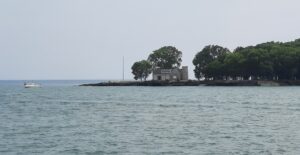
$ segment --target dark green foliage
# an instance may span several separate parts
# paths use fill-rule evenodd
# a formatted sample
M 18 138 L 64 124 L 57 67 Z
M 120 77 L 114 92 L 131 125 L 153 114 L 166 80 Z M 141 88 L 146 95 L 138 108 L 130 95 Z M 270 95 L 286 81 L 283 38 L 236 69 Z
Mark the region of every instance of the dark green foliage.
M 164 69 L 179 68 L 180 66 L 182 61 L 181 56 L 182 58 L 182 52 L 175 48 L 175 47 L 170 46 L 166 46 L 154 51 L 153 52 L 153 53 L 149 55 L 148 60 L 152 65 L 155 68 L 166 68 Z
M 251 76 L 251 79 L 272 80 L 293 80 L 300 79 L 300 39 L 290 42 L 285 43 L 277 42 L 270 42 L 259 44 L 255 46 L 243 47 L 239 47 L 235 49 L 233 53 L 229 52 L 218 53 L 219 52 L 213 52 L 212 48 L 208 48 L 212 46 L 206 46 L 203 50 L 196 55 L 193 62 L 195 66 L 195 75 L 198 80 L 202 76 L 207 79 L 227 79 L 229 76 L 233 79 L 241 79 L 248 80 Z M 213 57 L 213 53 L 217 53 L 217 56 Z
M 214 78 L 216 80 L 221 80 L 222 78 L 223 73 L 224 75 L 224 64 L 222 64 L 219 60 L 215 60 L 213 61 L 207 65 L 205 69 L 203 71 L 206 75 L 206 76 L 210 78 Z
M 143 60 L 141 61 L 135 62 L 131 68 L 132 70 L 132 74 L 134 75 L 134 79 L 136 80 L 140 79 L 142 82 L 142 80 L 146 80 L 149 75 L 149 73 L 150 75 L 152 71 L 152 67 L 150 63 L 151 62 L 145 61 L 147 60 Z
M 214 62 L 214 60 L 220 59 L 220 62 L 222 62 L 223 61 L 225 57 L 224 57 L 226 53 L 230 53 L 230 51 L 226 48 L 216 45 L 211 45 L 207 46 L 201 51 L 197 53 L 193 61 L 193 63 L 195 66 L 194 72 L 197 79 L 210 77 L 213 76 L 221 76 L 219 75 L 214 75 L 218 73 L 217 70 L 220 70 L 221 65 L 218 64 L 219 62 Z M 209 66 L 208 65 L 213 62 L 214 64 Z M 208 69 L 208 67 L 212 69 L 213 67 L 213 70 Z

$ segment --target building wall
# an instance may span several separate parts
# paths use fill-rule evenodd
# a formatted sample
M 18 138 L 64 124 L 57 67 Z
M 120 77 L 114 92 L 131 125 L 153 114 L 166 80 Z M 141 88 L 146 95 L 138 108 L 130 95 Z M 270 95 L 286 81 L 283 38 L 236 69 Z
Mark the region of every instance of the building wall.
M 180 80 L 180 73 L 178 72 L 173 72 L 175 73 L 163 74 L 153 74 L 153 80 L 157 80 L 166 81 L 166 80 L 173 81 Z
M 181 74 L 181 80 L 187 81 L 188 79 L 188 66 L 183 66 L 181 70 L 181 71 L 182 76 Z
M 173 81 L 184 80 L 188 80 L 188 68 L 187 66 L 183 66 L 182 69 L 158 69 L 154 70 L 153 75 L 153 80 L 160 81 Z

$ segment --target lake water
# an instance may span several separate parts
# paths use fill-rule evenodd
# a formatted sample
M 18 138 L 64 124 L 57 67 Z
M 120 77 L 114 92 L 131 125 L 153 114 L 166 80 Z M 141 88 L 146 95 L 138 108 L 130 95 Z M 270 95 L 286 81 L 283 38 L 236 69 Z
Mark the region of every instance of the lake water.
M 187 154 L 300 154 L 300 87 L 171 87 L 79 87 L 73 85 L 87 82 L 83 81 L 41 81 L 44 87 L 35 89 L 24 89 L 21 81 L 1 81 L 0 86 L 0 154 L 64 154 L 123 154 L 133 155 L 150 154 L 162 154 L 178 155 Z

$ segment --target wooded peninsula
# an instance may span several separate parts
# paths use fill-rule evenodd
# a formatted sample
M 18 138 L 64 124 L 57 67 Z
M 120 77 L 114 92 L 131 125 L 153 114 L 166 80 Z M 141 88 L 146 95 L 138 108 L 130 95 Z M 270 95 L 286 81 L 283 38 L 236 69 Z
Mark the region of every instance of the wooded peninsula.
M 209 45 L 205 47 L 199 52 L 195 56 L 193 60 L 195 77 L 199 80 L 227 80 L 231 79 L 236 80 L 295 80 L 300 79 L 300 38 L 294 41 L 285 43 L 279 42 L 270 42 L 259 44 L 255 46 L 242 47 L 238 47 L 232 52 L 227 48 L 216 45 Z M 131 68 L 136 80 L 142 78 L 146 79 L 151 72 L 151 69 L 156 68 L 175 68 L 180 66 L 182 53 L 174 47 L 168 46 L 159 49 L 150 54 L 147 60 L 143 60 L 135 63 Z
M 217 45 L 210 45 L 206 46 L 196 54 L 193 60 L 194 68 L 194 74 L 197 80 L 196 79 L 193 83 L 192 80 L 186 81 L 163 81 L 159 82 L 155 81 L 146 81 L 147 78 L 156 68 L 169 69 L 179 68 L 182 61 L 182 52 L 176 48 L 171 46 L 166 46 L 154 51 L 149 55 L 147 60 L 136 61 L 131 68 L 135 80 L 145 81 L 145 84 L 137 83 L 128 83 L 128 85 L 169 85 L 165 83 L 171 83 L 174 85 L 197 85 L 201 84 L 216 85 L 240 85 L 259 85 L 259 81 L 271 81 L 281 83 L 284 85 L 298 85 L 300 78 L 300 39 L 297 40 L 289 42 L 268 42 L 259 44 L 255 46 L 242 47 L 238 47 L 232 51 L 227 48 Z

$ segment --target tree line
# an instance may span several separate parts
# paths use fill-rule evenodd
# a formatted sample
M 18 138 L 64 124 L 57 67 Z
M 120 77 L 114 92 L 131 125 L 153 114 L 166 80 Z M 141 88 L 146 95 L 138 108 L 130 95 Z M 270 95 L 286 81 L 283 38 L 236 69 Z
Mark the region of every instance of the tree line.
M 194 67 L 194 74 L 197 79 L 210 80 L 227 80 L 231 79 L 236 80 L 300 80 L 300 39 L 289 42 L 270 42 L 259 44 L 255 46 L 239 47 L 232 51 L 224 47 L 216 45 L 210 45 L 206 46 L 199 52 L 195 56 L 193 60 Z M 146 80 L 147 76 L 152 72 L 154 68 L 163 68 L 168 69 L 175 68 L 179 68 L 181 63 L 182 52 L 171 46 L 166 46 L 154 51 L 149 55 L 148 59 L 134 63 L 132 67 L 132 72 L 134 75 L 135 79 L 142 79 Z
M 206 46 L 203 50 L 196 54 L 193 63 L 195 66 L 194 72 L 197 79 L 201 79 L 201 78 L 213 80 L 226 80 L 230 78 L 232 79 L 249 80 L 249 79 L 256 80 L 258 79 L 263 80 L 293 80 L 300 79 L 300 39 L 290 42 L 283 43 L 281 42 L 270 42 L 259 44 L 255 46 L 241 47 L 236 48 L 232 53 L 226 48 L 219 46 L 214 45 L 212 46 Z

